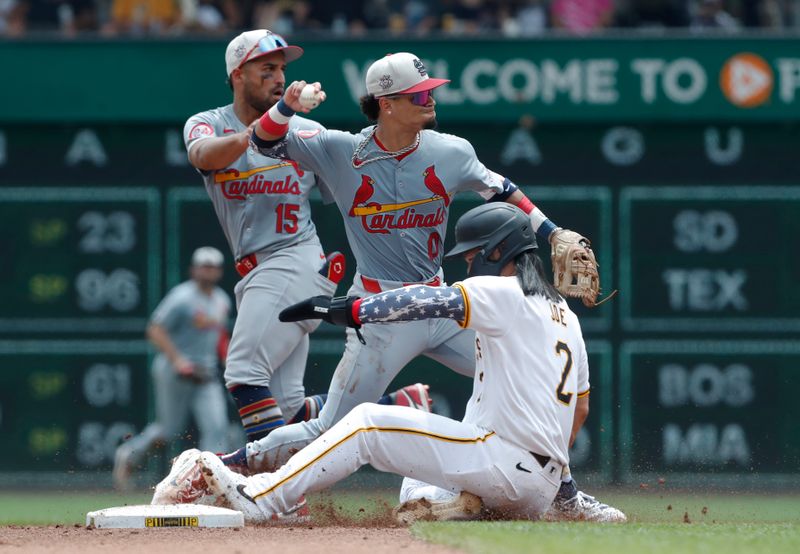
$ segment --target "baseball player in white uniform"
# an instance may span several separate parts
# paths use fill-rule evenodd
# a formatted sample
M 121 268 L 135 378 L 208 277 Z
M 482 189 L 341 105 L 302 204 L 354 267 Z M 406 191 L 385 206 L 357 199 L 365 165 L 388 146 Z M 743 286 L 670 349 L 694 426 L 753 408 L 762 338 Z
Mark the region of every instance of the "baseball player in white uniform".
M 227 75 L 233 94 L 233 103 L 194 115 L 185 123 L 184 138 L 190 162 L 200 173 L 236 262 L 236 268 L 243 279 L 235 286 L 237 316 L 230 342 L 225 371 L 226 385 L 236 402 L 248 440 L 257 440 L 288 421 L 302 421 L 315 417 L 325 400 L 325 394 L 304 399 L 303 379 L 309 346 L 309 333 L 315 330 L 319 322 L 280 323 L 276 316 L 282 308 L 311 295 L 333 293 L 344 272 L 344 257 L 337 251 L 326 258 L 310 216 L 309 195 L 314 185 L 322 185 L 314 172 L 302 169 L 290 159 L 277 159 L 248 148 L 252 128 L 260 116 L 276 104 L 284 93 L 286 64 L 302 56 L 302 49 L 288 44 L 282 37 L 267 30 L 254 30 L 240 34 L 228 44 L 225 56 Z M 387 403 L 420 401 L 427 410 L 427 393 L 421 385 L 413 385 L 381 400 Z M 289 127 L 304 134 L 324 131 L 321 124 L 296 116 Z
M 478 497 L 486 508 L 509 517 L 537 519 L 548 510 L 560 487 L 562 470 L 569 462 L 569 446 L 588 413 L 589 376 L 586 350 L 578 319 L 544 275 L 529 217 L 513 206 L 498 203 L 479 206 L 463 216 L 457 227 L 458 243 L 451 254 L 465 256 L 471 277 L 452 286 L 415 285 L 394 289 L 368 297 L 312 298 L 282 311 L 281 320 L 292 321 L 319 318 L 353 328 L 376 328 L 402 321 L 433 321 L 442 318 L 474 331 L 473 348 L 476 369 L 472 393 L 463 422 L 407 408 L 361 404 L 276 471 L 246 477 L 229 470 L 214 453 L 206 452 L 191 457 L 207 488 L 253 522 L 269 521 L 291 510 L 304 493 L 325 489 L 365 465 L 427 482 L 458 495 L 460 514 L 479 515 L 479 509 L 465 499 Z M 427 516 L 448 515 L 454 501 L 429 506 Z M 405 505 L 397 512 L 409 514 L 418 507 Z M 582 405 L 582 415 L 575 417 L 577 405 Z M 469 504 L 469 513 L 460 509 Z
M 154 311 L 147 329 L 147 336 L 158 350 L 152 365 L 152 376 L 155 398 L 156 420 L 148 425 L 140 434 L 122 443 L 116 450 L 113 474 L 115 486 L 121 490 L 127 489 L 131 472 L 141 464 L 147 452 L 157 445 L 178 440 L 186 430 L 189 416 L 192 412 L 199 431 L 199 446 L 205 450 L 224 451 L 228 446 L 225 440 L 227 423 L 225 392 L 219 379 L 218 346 L 221 334 L 227 334 L 231 305 L 229 297 L 216 285 L 222 276 L 223 254 L 213 247 L 201 247 L 192 254 L 191 278 L 170 290 Z

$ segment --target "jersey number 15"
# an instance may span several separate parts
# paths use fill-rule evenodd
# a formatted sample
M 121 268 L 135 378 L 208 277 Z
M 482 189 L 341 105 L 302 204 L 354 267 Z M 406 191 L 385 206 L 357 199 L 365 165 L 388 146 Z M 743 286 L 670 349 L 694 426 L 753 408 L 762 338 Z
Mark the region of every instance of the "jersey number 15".
M 293 234 L 298 231 L 298 218 L 297 213 L 301 207 L 296 204 L 285 204 L 278 204 L 275 210 L 277 218 L 276 219 L 276 233 L 284 233 Z

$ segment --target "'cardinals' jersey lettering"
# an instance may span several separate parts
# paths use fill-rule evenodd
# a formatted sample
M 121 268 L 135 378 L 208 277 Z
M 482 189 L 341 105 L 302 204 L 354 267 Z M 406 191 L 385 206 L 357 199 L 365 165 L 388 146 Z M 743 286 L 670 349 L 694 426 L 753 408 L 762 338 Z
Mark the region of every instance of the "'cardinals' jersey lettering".
M 471 145 L 463 139 L 429 130 L 422 131 L 419 146 L 401 159 L 392 158 L 373 161 L 368 160 L 386 153 L 371 139 L 359 154 L 364 158 L 353 162 L 353 155 L 358 146 L 371 135 L 372 127 L 355 134 L 332 130 L 308 131 L 291 129 L 284 140 L 263 152 L 296 160 L 302 168 L 315 172 L 329 185 L 334 199 L 344 219 L 349 242 L 357 262 L 359 272 L 371 278 L 413 282 L 425 281 L 436 275 L 441 265 L 449 208 L 454 194 L 470 190 L 490 196 L 502 191 L 504 178 L 488 170 L 478 159 Z
M 217 367 L 217 346 L 220 334 L 226 328 L 231 307 L 231 300 L 220 288 L 215 287 L 210 294 L 203 293 L 194 281 L 189 280 L 173 288 L 158 305 L 151 317 L 151 322 L 160 325 L 166 330 L 178 351 L 192 362 L 210 368 Z
M 309 193 L 318 180 L 313 172 L 301 170 L 293 161 L 267 157 L 249 147 L 245 154 L 227 168 L 209 172 L 200 171 L 206 188 L 231 249 L 236 259 L 255 252 L 273 251 L 309 240 L 316 240 L 316 231 L 310 216 Z M 184 139 L 188 151 L 200 141 L 210 137 L 220 137 L 245 130 L 245 126 L 235 114 L 232 104 L 197 114 L 188 120 L 184 128 Z M 321 130 L 322 126 L 313 121 L 293 116 L 290 125 L 291 130 Z
M 476 372 L 472 396 L 467 405 L 464 421 L 482 426 L 528 450 L 553 457 L 561 464 L 569 463 L 568 448 L 577 397 L 589 391 L 588 359 L 578 320 L 564 300 L 556 305 L 539 295 L 525 296 L 516 277 L 479 276 L 452 285 L 463 290 L 466 303 L 464 326 L 476 330 Z

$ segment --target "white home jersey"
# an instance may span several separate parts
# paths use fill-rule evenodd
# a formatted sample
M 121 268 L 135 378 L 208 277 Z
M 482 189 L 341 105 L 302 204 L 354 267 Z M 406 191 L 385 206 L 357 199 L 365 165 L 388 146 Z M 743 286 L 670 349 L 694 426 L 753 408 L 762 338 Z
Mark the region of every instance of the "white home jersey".
M 478 276 L 453 284 L 463 290 L 466 302 L 465 327 L 475 330 L 476 372 L 472 396 L 467 405 L 464 421 L 495 431 L 500 436 L 531 452 L 551 457 L 563 465 L 569 462 L 568 448 L 577 398 L 589 393 L 588 359 L 578 319 L 564 300 L 554 303 L 539 295 L 525 296 L 516 277 Z

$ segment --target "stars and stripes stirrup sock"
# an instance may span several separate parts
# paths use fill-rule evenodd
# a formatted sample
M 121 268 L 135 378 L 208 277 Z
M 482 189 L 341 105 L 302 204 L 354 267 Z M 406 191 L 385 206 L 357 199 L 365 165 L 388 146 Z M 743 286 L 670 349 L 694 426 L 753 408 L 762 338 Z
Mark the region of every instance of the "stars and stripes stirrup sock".
M 268 387 L 248 385 L 236 385 L 229 390 L 236 403 L 242 423 L 248 442 L 255 441 L 268 435 L 272 430 L 285 424 L 283 415 Z

